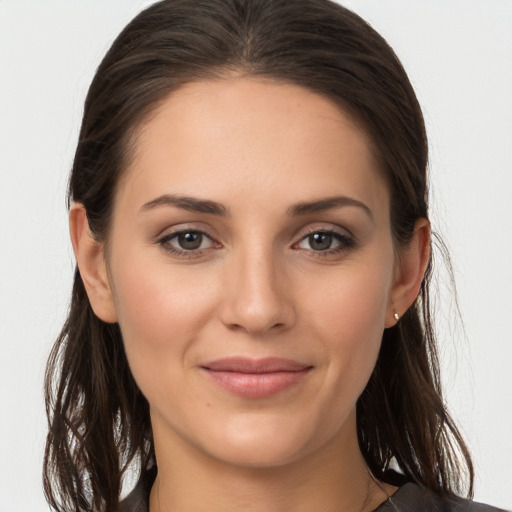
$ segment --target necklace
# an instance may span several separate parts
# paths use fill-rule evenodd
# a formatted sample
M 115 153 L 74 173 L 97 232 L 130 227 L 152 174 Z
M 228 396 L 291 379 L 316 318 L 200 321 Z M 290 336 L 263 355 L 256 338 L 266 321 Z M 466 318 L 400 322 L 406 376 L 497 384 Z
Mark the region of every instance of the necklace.
M 400 510 L 397 506 L 393 501 L 391 497 L 384 487 L 380 481 L 379 482 L 368 467 L 368 472 L 370 476 L 374 482 L 383 492 L 387 497 L 387 500 L 396 512 L 400 512 Z
M 382 484 L 376 478 L 372 473 L 368 467 L 368 472 L 371 478 L 374 482 L 382 491 L 387 497 L 386 501 L 388 501 L 396 512 L 400 512 L 400 510 L 393 501 L 391 497 Z M 158 479 L 157 486 L 157 498 L 158 512 L 161 512 L 160 493 L 160 479 Z

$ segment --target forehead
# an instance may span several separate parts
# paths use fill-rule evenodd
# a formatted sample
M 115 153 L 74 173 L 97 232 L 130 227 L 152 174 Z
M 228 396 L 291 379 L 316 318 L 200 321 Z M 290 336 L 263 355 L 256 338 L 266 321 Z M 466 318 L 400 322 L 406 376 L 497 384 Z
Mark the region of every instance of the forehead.
M 189 83 L 166 98 L 138 130 L 132 160 L 118 189 L 121 196 L 129 196 L 131 203 L 144 203 L 163 193 L 175 193 L 199 196 L 225 203 L 236 202 L 237 197 L 264 203 L 278 200 L 282 205 L 326 195 L 348 194 L 370 203 L 384 202 L 387 209 L 388 194 L 384 179 L 376 164 L 368 137 L 356 122 L 331 100 L 300 86 L 259 79 L 234 78 L 222 80 Z

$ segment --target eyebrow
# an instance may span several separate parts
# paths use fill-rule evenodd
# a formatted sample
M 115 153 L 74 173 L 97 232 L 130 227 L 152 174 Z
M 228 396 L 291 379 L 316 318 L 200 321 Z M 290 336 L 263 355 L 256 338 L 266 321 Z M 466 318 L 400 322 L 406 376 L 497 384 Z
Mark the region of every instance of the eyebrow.
M 222 216 L 229 216 L 229 210 L 221 204 L 213 201 L 178 195 L 165 194 L 146 203 L 140 208 L 140 212 L 146 211 L 161 206 L 172 206 L 194 212 L 204 213 Z
M 219 203 L 209 200 L 205 200 L 187 196 L 169 194 L 165 194 L 146 203 L 140 208 L 140 212 L 146 211 L 163 206 L 171 206 L 194 212 L 211 214 L 225 217 L 230 215 L 229 209 Z M 339 207 L 351 206 L 361 208 L 373 221 L 373 216 L 372 212 L 368 206 L 362 202 L 353 198 L 345 196 L 334 196 L 307 202 L 301 202 L 291 206 L 287 210 L 287 215 L 292 216 L 300 216 L 323 211 Z
M 323 211 L 339 207 L 349 206 L 361 208 L 373 221 L 373 215 L 371 210 L 367 205 L 360 201 L 350 197 L 344 196 L 335 196 L 307 202 L 297 203 L 289 208 L 287 212 L 289 216 L 300 216 Z

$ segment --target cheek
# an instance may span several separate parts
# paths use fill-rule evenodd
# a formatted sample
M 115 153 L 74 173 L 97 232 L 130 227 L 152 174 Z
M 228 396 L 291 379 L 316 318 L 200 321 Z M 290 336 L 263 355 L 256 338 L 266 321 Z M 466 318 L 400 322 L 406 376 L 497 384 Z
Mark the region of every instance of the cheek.
M 215 288 L 199 276 L 192 277 L 192 270 L 178 272 L 170 265 L 156 265 L 152 262 L 145 262 L 133 255 L 127 254 L 119 259 L 113 275 L 115 304 L 127 356 L 133 373 L 140 387 L 144 387 L 142 379 L 147 379 L 150 383 L 155 377 L 155 372 L 162 374 L 182 364 L 187 353 L 187 349 L 212 315 L 215 301 L 214 292 Z
M 307 311 L 306 317 L 319 320 L 316 324 L 318 329 L 324 332 L 327 337 L 337 339 L 341 342 L 350 341 L 364 343 L 366 333 L 372 337 L 376 333 L 382 334 L 385 322 L 391 288 L 391 281 L 392 275 L 387 266 L 369 265 L 359 269 L 343 268 L 326 276 L 324 280 L 317 280 L 314 286 L 306 286 L 301 295 L 305 298 Z
M 305 316 L 310 319 L 311 336 L 315 334 L 325 349 L 325 356 L 328 369 L 326 390 L 330 390 L 338 397 L 334 400 L 355 402 L 365 386 L 374 368 L 380 347 L 386 319 L 392 279 L 391 265 L 367 265 L 357 270 L 350 268 L 340 269 L 338 275 L 332 275 L 324 283 L 320 283 L 304 295 L 308 301 L 305 307 L 307 312 Z

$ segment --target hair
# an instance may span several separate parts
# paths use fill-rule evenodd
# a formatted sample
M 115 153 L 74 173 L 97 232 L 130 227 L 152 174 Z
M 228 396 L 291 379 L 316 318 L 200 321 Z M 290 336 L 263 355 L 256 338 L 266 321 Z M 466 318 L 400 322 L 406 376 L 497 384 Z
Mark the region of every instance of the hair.
M 369 24 L 347 9 L 329 0 L 163 0 L 140 12 L 117 37 L 98 68 L 87 95 L 81 129 L 69 183 L 68 200 L 84 204 L 91 232 L 99 242 L 108 240 L 115 190 L 134 148 L 138 128 L 171 93 L 190 81 L 217 80 L 234 75 L 276 80 L 301 86 L 327 97 L 361 124 L 371 140 L 373 150 L 390 186 L 392 235 L 397 249 L 408 245 L 417 219 L 428 218 L 427 139 L 421 110 L 405 71 L 390 46 Z M 55 510 L 108 511 L 118 506 L 123 477 L 128 466 L 136 461 L 143 472 L 155 457 L 148 404 L 131 375 L 118 325 L 103 322 L 93 313 L 78 268 L 75 272 L 69 315 L 49 357 L 45 380 L 46 406 L 49 425 L 44 464 L 44 486 L 47 500 Z M 391 467 L 397 464 L 406 479 L 418 483 L 442 496 L 473 495 L 473 467 L 470 454 L 443 401 L 429 293 L 432 265 L 431 258 L 418 297 L 396 325 L 385 330 L 376 366 L 357 404 L 358 445 L 374 477 L 392 483 Z

